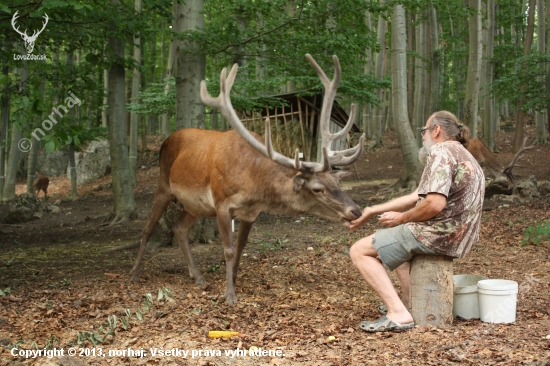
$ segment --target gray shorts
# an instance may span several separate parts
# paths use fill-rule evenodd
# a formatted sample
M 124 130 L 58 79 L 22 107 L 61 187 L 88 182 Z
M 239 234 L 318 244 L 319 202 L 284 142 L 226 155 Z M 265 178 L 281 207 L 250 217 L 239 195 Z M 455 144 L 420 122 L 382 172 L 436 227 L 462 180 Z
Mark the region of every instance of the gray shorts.
M 428 247 L 418 240 L 411 232 L 407 225 L 403 224 L 395 227 L 376 231 L 373 241 L 373 247 L 377 250 L 379 258 L 386 267 L 392 271 L 402 264 L 410 260 L 415 254 L 434 255 L 441 255 Z

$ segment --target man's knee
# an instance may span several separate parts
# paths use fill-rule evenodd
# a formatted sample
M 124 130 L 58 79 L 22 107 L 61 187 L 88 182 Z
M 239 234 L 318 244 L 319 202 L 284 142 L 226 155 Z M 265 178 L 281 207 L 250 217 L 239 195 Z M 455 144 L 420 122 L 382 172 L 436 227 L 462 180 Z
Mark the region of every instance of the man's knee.
M 362 257 L 366 256 L 370 256 L 375 257 L 378 255 L 376 250 L 373 245 L 373 240 L 374 235 L 372 235 L 361 239 L 352 245 L 350 249 L 350 256 L 353 262 L 354 262 Z

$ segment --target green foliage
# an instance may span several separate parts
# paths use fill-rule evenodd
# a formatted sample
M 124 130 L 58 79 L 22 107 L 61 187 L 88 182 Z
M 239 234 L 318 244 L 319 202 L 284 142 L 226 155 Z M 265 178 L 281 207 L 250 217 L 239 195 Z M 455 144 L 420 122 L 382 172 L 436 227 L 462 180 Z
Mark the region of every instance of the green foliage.
M 11 293 L 11 289 L 12 288 L 8 287 L 3 289 L 0 289 L 0 297 L 4 297 Z
M 524 239 L 522 240 L 522 244 L 537 244 L 543 241 L 550 240 L 550 221 L 544 221 L 546 222 L 537 223 L 536 225 L 528 227 L 524 234 Z
M 545 84 L 546 68 L 549 61 L 550 63 L 550 55 L 531 52 L 530 54 L 506 61 L 502 63 L 502 68 L 509 70 L 508 72 L 494 81 L 492 85 L 492 91 L 499 101 L 508 101 L 514 104 L 518 102 L 520 97 L 523 96 L 525 102 L 521 109 L 525 111 L 532 109 L 541 112 L 547 107 L 546 102 Z M 521 85 L 525 85 L 525 89 L 523 93 L 520 91 Z

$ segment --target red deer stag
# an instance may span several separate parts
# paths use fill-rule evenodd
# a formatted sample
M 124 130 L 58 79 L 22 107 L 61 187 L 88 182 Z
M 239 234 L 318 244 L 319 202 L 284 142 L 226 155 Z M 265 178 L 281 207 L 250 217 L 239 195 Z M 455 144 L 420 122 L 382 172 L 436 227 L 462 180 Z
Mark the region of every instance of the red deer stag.
M 495 178 L 508 178 L 512 182 L 518 178 L 513 172 L 513 168 L 517 166 L 517 162 L 523 152 L 533 147 L 526 147 L 527 138 L 525 138 L 520 148 L 509 165 L 504 169 L 502 169 L 496 158 L 482 140 L 478 139 L 470 139 L 467 147 L 468 151 L 472 154 L 482 167 L 486 168 Z
M 363 152 L 364 134 L 356 147 L 342 151 L 331 151 L 332 142 L 346 135 L 352 126 L 355 110 L 352 104 L 349 120 L 343 130 L 333 134 L 328 131 L 333 102 L 341 75 L 341 68 L 337 57 L 333 55 L 334 67 L 334 77 L 331 82 L 320 67 L 310 55 L 306 55 L 311 65 L 315 68 L 325 88 L 324 100 L 319 122 L 322 136 L 322 162 L 303 162 L 298 159 L 298 150 L 294 159 L 283 156 L 272 148 L 269 120 L 266 120 L 265 146 L 259 136 L 248 131 L 236 115 L 230 99 L 230 92 L 237 73 L 238 65 L 234 65 L 227 77 L 225 68 L 220 74 L 220 95 L 216 98 L 211 97 L 206 90 L 205 82 L 201 82 L 201 99 L 206 105 L 217 108 L 230 123 L 234 130 L 224 132 L 189 128 L 176 131 L 165 140 L 160 151 L 160 175 L 150 215 L 146 222 L 135 264 L 131 272 L 131 281 L 139 280 L 140 267 L 149 237 L 170 202 L 176 197 L 183 205 L 185 210 L 174 226 L 173 230 L 186 260 L 191 277 L 202 286 L 205 282 L 195 263 L 189 247 L 188 232 L 199 217 L 216 217 L 224 250 L 226 266 L 226 303 L 236 304 L 235 286 L 239 261 L 253 223 L 262 211 L 295 215 L 309 213 L 334 221 L 341 221 L 345 226 L 361 215 L 361 209 L 339 188 L 339 182 L 348 172 L 332 171 L 331 166 L 352 164 Z M 235 244 L 231 230 L 231 219 L 240 219 L 238 238 Z

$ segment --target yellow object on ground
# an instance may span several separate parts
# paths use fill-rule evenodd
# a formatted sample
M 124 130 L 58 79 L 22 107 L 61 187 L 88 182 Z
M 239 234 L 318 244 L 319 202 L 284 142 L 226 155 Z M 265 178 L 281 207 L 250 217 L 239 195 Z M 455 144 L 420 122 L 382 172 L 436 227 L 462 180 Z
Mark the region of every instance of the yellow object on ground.
M 240 336 L 239 332 L 229 331 L 209 331 L 208 336 L 210 338 L 229 338 L 233 336 Z

